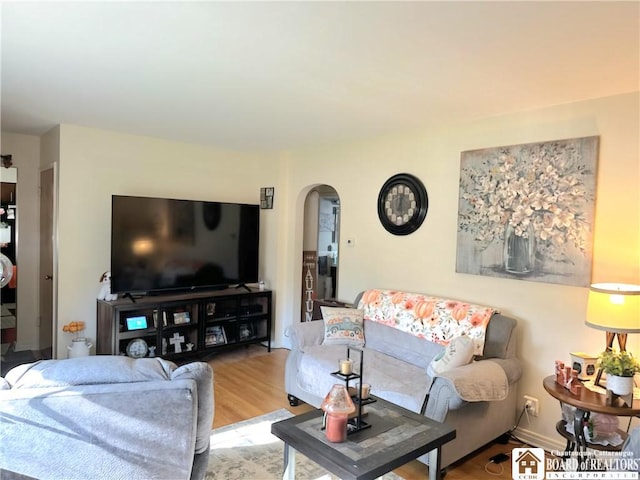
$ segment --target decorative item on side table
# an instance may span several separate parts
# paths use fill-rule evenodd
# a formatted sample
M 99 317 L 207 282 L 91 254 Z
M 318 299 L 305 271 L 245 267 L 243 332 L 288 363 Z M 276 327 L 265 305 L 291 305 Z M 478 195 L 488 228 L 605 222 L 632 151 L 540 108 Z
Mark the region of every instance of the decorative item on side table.
M 80 337 L 78 333 L 85 329 L 85 323 L 82 321 L 73 321 L 63 326 L 63 332 L 73 333 L 72 343 L 68 348 L 68 358 L 72 358 L 86 356 L 90 354 L 91 343 L 89 343 L 85 337 Z
M 570 391 L 573 395 L 580 396 L 583 386 L 578 379 L 578 371 L 569 366 L 565 366 L 564 362 L 556 359 L 555 366 L 555 378 L 557 383 Z
M 627 333 L 640 333 L 639 313 L 640 309 L 640 285 L 636 285 L 620 283 L 597 283 L 591 285 L 588 300 L 586 325 L 606 332 L 606 350 L 612 350 L 614 341 L 617 335 L 621 353 L 626 350 Z M 594 383 L 599 387 L 603 369 L 599 369 Z
M 583 352 L 570 352 L 572 368 L 578 372 L 578 379 L 582 381 L 589 380 L 595 378 L 597 366 L 597 356 L 588 354 Z
M 612 349 L 608 349 L 601 354 L 598 360 L 598 366 L 606 375 L 607 403 L 610 404 L 617 398 L 621 398 L 625 405 L 631 406 L 633 401 L 634 375 L 640 372 L 640 365 L 630 352 L 624 351 L 619 352 Z

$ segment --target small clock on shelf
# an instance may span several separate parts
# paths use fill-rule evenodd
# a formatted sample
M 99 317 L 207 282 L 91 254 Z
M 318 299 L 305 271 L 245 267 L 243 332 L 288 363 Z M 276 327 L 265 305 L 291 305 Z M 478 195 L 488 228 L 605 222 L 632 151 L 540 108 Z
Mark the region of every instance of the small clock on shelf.
M 133 358 L 142 358 L 146 356 L 148 352 L 148 346 L 145 340 L 141 338 L 137 338 L 130 341 L 126 347 L 126 351 L 127 355 Z
M 426 216 L 428 208 L 428 198 L 425 186 L 417 177 L 406 173 L 402 173 L 393 176 L 386 181 L 380 191 L 378 198 L 378 216 L 384 228 L 394 235 L 407 235 L 417 230 L 423 222 Z

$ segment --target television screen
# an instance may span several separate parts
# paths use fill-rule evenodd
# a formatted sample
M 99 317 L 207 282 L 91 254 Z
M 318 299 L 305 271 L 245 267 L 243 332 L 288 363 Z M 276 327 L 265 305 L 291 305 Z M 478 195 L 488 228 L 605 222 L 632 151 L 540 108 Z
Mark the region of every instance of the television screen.
M 183 290 L 223 288 L 235 284 L 254 283 L 258 280 L 259 223 L 259 205 L 169 199 L 113 195 L 112 200 L 111 261 L 112 293 L 152 293 L 170 290 Z

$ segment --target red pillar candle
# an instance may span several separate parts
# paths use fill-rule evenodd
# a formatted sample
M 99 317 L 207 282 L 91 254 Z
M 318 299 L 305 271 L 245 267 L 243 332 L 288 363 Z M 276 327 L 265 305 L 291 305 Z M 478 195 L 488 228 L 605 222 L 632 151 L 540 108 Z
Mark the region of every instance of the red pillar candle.
M 335 414 L 327 413 L 326 426 L 325 432 L 327 439 L 331 442 L 338 443 L 346 441 L 347 435 L 347 425 L 348 415 L 342 414 Z
M 336 384 L 332 388 L 323 401 L 320 408 L 326 413 L 326 419 L 325 432 L 327 439 L 331 442 L 345 442 L 347 434 L 347 425 L 348 415 L 352 413 L 356 410 L 345 385 Z

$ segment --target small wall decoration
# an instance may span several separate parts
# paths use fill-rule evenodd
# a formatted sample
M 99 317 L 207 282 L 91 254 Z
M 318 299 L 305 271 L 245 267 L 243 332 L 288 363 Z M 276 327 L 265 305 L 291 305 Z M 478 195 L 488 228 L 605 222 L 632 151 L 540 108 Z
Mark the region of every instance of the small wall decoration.
M 589 286 L 591 274 L 592 243 L 595 203 L 595 178 L 598 148 L 598 136 L 466 151 L 461 153 L 456 272 L 579 286 Z
M 264 187 L 260 189 L 260 209 L 273 209 L 274 187 Z

